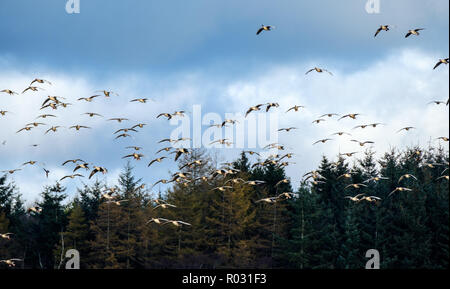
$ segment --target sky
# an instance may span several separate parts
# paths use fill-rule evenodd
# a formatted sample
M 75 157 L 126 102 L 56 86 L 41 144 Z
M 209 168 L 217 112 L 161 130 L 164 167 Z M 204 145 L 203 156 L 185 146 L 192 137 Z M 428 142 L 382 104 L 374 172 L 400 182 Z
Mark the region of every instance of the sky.
M 373 149 L 380 154 L 392 147 L 441 145 L 448 149 L 448 144 L 435 139 L 449 134 L 448 106 L 428 104 L 432 100 L 448 101 L 448 66 L 433 67 L 439 59 L 449 57 L 449 2 L 441 0 L 380 0 L 380 13 L 367 13 L 365 0 L 276 1 L 254 0 L 239 1 L 183 0 L 158 1 L 130 0 L 126 1 L 80 0 L 80 13 L 67 14 L 65 0 L 1 0 L 0 6 L 0 90 L 10 89 L 21 93 L 35 77 L 51 81 L 53 85 L 39 84 L 46 90 L 10 96 L 0 93 L 0 109 L 12 112 L 0 117 L 0 170 L 23 169 L 10 176 L 29 205 L 36 200 L 44 185 L 50 185 L 72 171 L 71 166 L 60 166 L 66 159 L 79 158 L 108 168 L 109 173 L 98 178 L 113 186 L 126 161 L 121 158 L 127 154 L 126 145 L 143 146 L 144 161 L 132 162 L 137 176 L 151 184 L 177 170 L 172 159 L 146 168 L 156 151 L 164 146 L 159 140 L 170 137 L 182 124 L 192 136 L 204 134 L 203 145 L 225 136 L 208 129 L 209 122 L 223 120 L 228 113 L 240 120 L 244 131 L 234 133 L 236 138 L 243 136 L 248 147 L 251 137 L 264 139 L 256 145 L 263 146 L 271 141 L 264 134 L 264 128 L 257 133 L 242 118 L 248 107 L 261 103 L 276 102 L 281 106 L 267 113 L 251 113 L 250 117 L 268 124 L 267 130 L 288 127 L 299 128 L 288 133 L 280 132 L 275 138 L 295 154 L 286 170 L 295 187 L 305 172 L 318 167 L 322 155 L 333 158 L 340 152 L 365 150 L 349 139 L 374 141 Z M 44 134 L 46 128 L 40 127 L 28 132 L 15 133 L 42 113 L 54 113 L 58 118 L 42 120 L 49 125 L 65 126 L 55 133 Z M 59 95 L 74 105 L 55 111 L 38 109 L 48 95 Z M 149 124 L 130 139 L 114 139 L 114 131 L 142 122 Z M 238 157 L 241 148 L 208 148 L 220 161 L 230 161 Z M 316 125 L 311 122 L 326 113 L 362 113 L 358 120 L 330 118 Z M 112 90 L 120 95 L 108 98 L 100 97 L 89 103 L 76 100 L 81 97 L 87 97 L 102 89 Z M 76 187 L 94 182 L 84 179 L 63 181 L 72 199 Z M 155 117 L 162 112 L 172 112 L 185 109 L 187 116 L 170 121 Z M 386 124 L 377 128 L 351 129 L 355 126 L 375 122 Z M 304 73 L 314 67 L 325 68 L 334 74 Z M 375 39 L 374 34 L 380 24 L 390 24 L 391 31 L 382 31 Z M 77 132 L 66 128 L 76 124 L 85 125 L 93 128 Z M 276 26 L 272 31 L 265 31 L 257 36 L 256 32 L 262 24 Z M 416 28 L 426 28 L 417 36 L 404 37 L 407 31 Z M 105 120 L 114 117 L 130 118 L 124 125 Z M 294 104 L 306 106 L 298 112 L 284 112 Z M 21 167 L 22 162 L 37 160 L 40 166 Z M 137 97 L 153 99 L 144 104 L 129 102 Z M 98 112 L 105 118 L 88 118 L 84 112 Z M 353 136 L 329 137 L 337 131 L 347 131 Z M 311 145 L 322 138 L 334 139 L 324 144 Z M 404 126 L 415 126 L 415 130 L 397 133 Z M 45 167 L 52 172 L 47 180 L 41 167 Z M 37 148 L 29 146 L 36 143 L 41 145 Z

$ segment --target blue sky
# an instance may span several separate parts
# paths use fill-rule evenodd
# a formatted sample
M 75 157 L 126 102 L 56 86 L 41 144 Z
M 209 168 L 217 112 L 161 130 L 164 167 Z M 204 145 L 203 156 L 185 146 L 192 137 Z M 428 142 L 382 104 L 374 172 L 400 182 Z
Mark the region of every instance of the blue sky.
M 14 168 L 31 158 L 44 161 L 56 171 L 65 158 L 82 157 L 109 167 L 112 181 L 124 163 L 120 158 L 128 142 L 117 143 L 111 140 L 111 124 L 99 121 L 96 132 L 86 132 L 81 142 L 77 135 L 62 135 L 43 138 L 40 134 L 16 135 L 15 131 L 25 123 L 30 122 L 39 111 L 38 106 L 48 93 L 57 93 L 70 99 L 86 96 L 96 90 L 106 88 L 119 92 L 120 96 L 112 100 L 100 100 L 95 108 L 111 117 L 118 115 L 133 116 L 135 122 L 145 121 L 151 124 L 134 141 L 148 148 L 146 164 L 136 164 L 137 173 L 150 183 L 167 176 L 167 171 L 176 169 L 170 161 L 153 170 L 145 166 L 159 147 L 154 143 L 167 136 L 167 123 L 153 117 L 160 111 L 192 110 L 192 104 L 201 104 L 203 113 L 243 112 L 247 106 L 267 101 L 279 101 L 283 113 L 290 104 L 307 104 L 308 110 L 300 116 L 280 117 L 280 125 L 301 127 L 293 137 L 279 136 L 298 153 L 297 164 L 287 171 L 294 181 L 307 170 L 316 167 L 322 154 L 331 155 L 346 147 L 344 143 L 325 148 L 311 147 L 311 142 L 328 135 L 328 130 L 339 129 L 342 123 L 334 122 L 320 127 L 324 132 L 311 125 L 311 121 L 331 109 L 343 114 L 362 110 L 366 118 L 361 122 L 382 121 L 392 124 L 391 130 L 408 123 L 412 116 L 431 115 L 437 124 L 425 118 L 414 125 L 423 129 L 405 139 L 393 133 L 388 141 L 385 134 L 360 136 L 378 138 L 376 150 L 382 150 L 392 145 L 426 144 L 430 138 L 448 134 L 448 108 L 430 107 L 425 104 L 434 99 L 446 100 L 448 96 L 448 67 L 441 66 L 437 72 L 431 70 L 438 59 L 448 57 L 449 2 L 441 0 L 381 0 L 381 14 L 368 14 L 365 10 L 365 0 L 278 1 L 252 0 L 241 1 L 181 0 L 159 1 L 133 0 L 123 1 L 81 0 L 81 14 L 66 14 L 64 0 L 1 0 L 0 5 L 0 90 L 8 87 L 21 91 L 35 77 L 49 78 L 55 85 L 31 101 L 25 98 L 9 99 L 1 94 L 0 108 L 15 112 L 7 119 L 0 119 L 0 132 L 8 142 L 0 151 L 0 170 Z M 35 171 L 28 169 L 13 177 L 27 199 L 35 198 L 43 185 L 52 181 L 37 179 Z M 92 108 L 76 103 L 75 112 L 60 114 L 68 124 L 87 121 L 79 119 L 80 113 Z M 304 72 L 315 65 L 334 71 L 334 78 L 312 74 L 305 77 Z M 59 143 L 57 149 L 43 148 L 38 152 L 30 150 L 27 144 L 33 141 L 52 144 Z M 129 105 L 128 100 L 138 97 L 147 97 L 157 100 L 144 106 Z M 390 24 L 394 28 L 374 39 L 373 35 L 380 24 Z M 403 38 L 407 31 L 413 28 L 426 28 L 419 37 Z M 239 150 L 218 150 L 224 160 L 235 157 Z M 261 24 L 275 25 L 275 30 L 255 36 Z M 97 146 L 99 135 L 105 142 Z M 350 127 L 361 123 L 344 123 Z M 23 155 L 19 160 L 15 152 Z

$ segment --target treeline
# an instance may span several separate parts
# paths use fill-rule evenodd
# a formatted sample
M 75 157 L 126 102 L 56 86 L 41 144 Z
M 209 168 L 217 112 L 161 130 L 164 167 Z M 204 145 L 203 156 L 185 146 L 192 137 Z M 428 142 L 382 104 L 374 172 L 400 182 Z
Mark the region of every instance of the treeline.
M 449 254 L 449 180 L 441 177 L 449 165 L 448 151 L 438 148 L 412 148 L 401 152 L 393 150 L 376 160 L 372 151 L 368 151 L 359 159 L 352 159 L 352 163 L 339 156 L 334 162 L 324 157 L 318 169 L 302 180 L 294 198 L 273 203 L 255 202 L 264 198 L 276 196 L 284 192 L 293 192 L 290 182 L 275 185 L 286 178 L 284 168 L 270 162 L 263 166 L 252 164 L 244 153 L 234 162 L 227 165 L 238 173 L 209 177 L 216 168 L 213 159 L 202 150 L 195 150 L 178 163 L 180 170 L 189 175 L 189 179 L 176 181 L 167 192 L 151 193 L 141 181 L 133 175 L 132 167 L 128 164 L 120 175 L 118 187 L 114 189 L 121 204 L 109 203 L 103 196 L 106 185 L 99 182 L 79 188 L 75 198 L 68 203 L 65 188 L 58 183 L 44 189 L 36 206 L 42 208 L 42 212 L 27 212 L 15 184 L 4 176 L 0 177 L 0 233 L 12 232 L 11 240 L 0 239 L 0 260 L 13 258 L 24 259 L 14 268 L 33 268 L 56 269 L 65 267 L 65 250 L 76 249 L 80 252 L 81 268 L 141 269 L 166 268 L 228 268 L 363 269 L 367 260 L 365 254 L 368 249 L 376 249 L 380 252 L 381 268 L 448 268 Z M 179 220 L 189 223 L 180 227 L 149 222 L 153 218 Z M 381 198 L 377 202 L 362 201 L 356 202 L 344 197 L 360 194 Z M 156 207 L 155 199 L 160 199 L 176 207 Z M 265 181 L 259 185 L 243 184 L 248 180 Z M 411 189 L 390 194 L 399 186 Z M 399 183 L 399 178 L 405 174 L 410 174 L 418 178 L 403 178 Z M 234 187 L 223 191 L 215 188 L 225 185 Z M 357 190 L 349 184 L 366 184 Z M 185 166 L 195 160 L 203 160 L 195 165 Z M 383 176 L 380 180 L 367 181 L 377 176 Z M 0 268 L 8 268 L 7 264 L 0 264 Z M 230 179 L 243 179 L 234 183 Z

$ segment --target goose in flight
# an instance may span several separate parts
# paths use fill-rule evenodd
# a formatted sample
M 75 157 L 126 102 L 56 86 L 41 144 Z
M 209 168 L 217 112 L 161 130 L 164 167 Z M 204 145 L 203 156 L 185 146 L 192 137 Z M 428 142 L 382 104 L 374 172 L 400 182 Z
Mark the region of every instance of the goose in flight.
M 289 179 L 285 179 L 278 181 L 275 185 L 275 187 L 277 187 L 282 184 L 288 184 L 289 183 Z
M 168 152 L 173 148 L 171 147 L 167 147 L 163 148 L 157 151 L 156 154 L 157 154 L 164 151 L 167 152 Z
M 337 181 L 338 180 L 342 178 L 346 178 L 348 179 L 352 177 L 352 173 L 345 173 L 337 177 Z
M 231 189 L 234 187 L 230 186 L 220 186 L 213 189 L 214 190 L 220 190 L 218 191 L 223 192 L 227 190 L 225 189 Z
M 149 220 L 149 222 L 148 220 L 146 224 L 154 222 L 154 223 L 159 224 L 163 224 L 163 222 L 166 222 L 170 220 L 163 218 L 153 218 Z
M 258 105 L 250 107 L 246 112 L 245 117 L 249 116 L 247 115 L 249 114 L 253 111 L 259 111 L 261 106 L 265 105 L 263 104 L 258 104 Z
M 90 174 L 89 179 L 91 179 L 96 173 L 101 172 L 102 174 L 106 174 L 108 172 L 106 168 L 95 166 L 94 167 L 94 168 Z
M 329 141 L 333 139 L 325 138 L 327 139 L 322 139 L 317 141 L 314 143 L 312 144 L 314 145 L 320 143 L 327 143 L 325 142 Z
M 2 239 L 11 240 L 11 235 L 13 235 L 13 233 L 7 233 L 1 234 L 0 232 L 0 238 Z
M 137 98 L 139 99 L 134 99 L 129 102 L 135 102 L 146 103 L 148 99 L 146 98 Z
M 0 115 L 4 116 L 7 114 L 5 113 L 9 113 L 11 112 L 7 111 L 0 110 Z
M 243 183 L 246 184 L 251 185 L 253 186 L 265 184 L 267 182 L 263 181 L 255 180 L 250 180 L 252 181 L 247 181 Z
M 209 144 L 211 145 L 216 143 L 223 144 L 221 145 L 225 144 L 230 143 L 226 141 L 229 139 L 220 139 L 215 141 L 214 141 Z
M 37 119 L 41 118 L 46 119 L 48 117 L 57 117 L 55 115 L 49 114 L 44 114 L 39 116 L 35 119 Z
M 442 104 L 446 104 L 446 102 L 444 101 L 431 101 L 427 104 L 434 104 L 438 105 Z
M 130 119 L 124 118 L 110 118 L 112 119 L 108 119 L 108 121 L 118 121 L 116 122 L 120 123 L 124 121 L 128 121 Z
M 36 164 L 36 161 L 29 161 L 24 163 L 23 162 L 22 166 L 28 165 L 32 165 Z
M 361 201 L 363 199 L 359 197 L 361 197 L 365 195 L 366 194 L 358 194 L 358 195 L 351 197 L 353 196 L 347 196 L 343 198 L 350 199 L 352 201 L 357 203 Z
M 358 143 L 360 146 L 363 146 L 367 144 L 374 144 L 374 142 L 372 141 L 367 141 L 361 142 L 357 140 L 352 140 L 350 141 Z
M 348 134 L 350 133 L 340 131 L 340 132 L 333 133 L 331 136 L 336 135 L 341 136 L 345 134 L 346 135 L 352 136 L 350 135 L 352 134 Z
M 104 93 L 102 94 L 106 97 L 110 97 L 112 95 L 118 96 L 120 95 L 112 91 L 102 90 L 98 90 L 100 91 L 96 91 L 94 92 L 99 92 Z
M 416 29 L 408 30 L 408 32 L 405 36 L 405 38 L 407 38 L 411 35 L 415 35 L 418 36 L 420 35 L 419 31 L 421 31 L 425 29 L 426 28 L 420 28 Z
M 81 115 L 88 115 L 90 117 L 98 116 L 99 117 L 103 117 L 103 116 L 97 113 L 89 112 L 85 113 Z
M 367 183 L 372 181 L 377 182 L 381 180 L 389 180 L 389 178 L 381 176 L 375 176 L 377 177 L 373 177 L 368 179 L 363 182 L 363 183 Z
M 5 170 L 0 172 L 4 173 L 8 173 L 12 175 L 13 174 L 18 171 L 20 171 L 23 169 L 15 169 L 11 170 Z
M 257 30 L 256 35 L 258 35 L 263 31 L 270 31 L 275 28 L 275 26 L 267 25 L 262 24 L 260 28 Z
M 346 189 L 352 187 L 356 189 L 358 189 L 362 187 L 367 187 L 367 185 L 358 183 L 354 184 L 347 185 L 344 189 Z
M 152 185 L 154 186 L 160 183 L 164 184 L 168 184 L 168 183 L 172 182 L 172 181 L 164 179 L 160 179 L 162 180 L 159 180 Z
M 177 116 L 184 117 L 185 113 L 185 111 L 176 111 L 171 115 L 173 116 Z
M 140 123 L 135 125 L 130 129 L 134 129 L 138 127 L 141 128 L 142 128 L 146 125 L 148 125 L 144 123 Z
M 164 156 L 163 157 L 157 158 L 151 161 L 148 165 L 149 168 L 153 163 L 157 162 L 160 163 L 161 163 L 163 159 L 164 159 L 168 158 Z
M 289 108 L 286 112 L 286 113 L 292 110 L 296 112 L 298 112 L 300 108 L 305 108 L 304 106 L 294 105 L 293 107 Z
M 122 205 L 121 204 L 121 203 L 129 201 L 126 199 L 123 200 L 118 201 L 112 200 L 106 202 L 108 203 L 112 203 L 118 206 Z
M 117 139 L 122 138 L 131 137 L 131 135 L 125 133 L 123 134 L 118 135 L 114 138 Z
M 315 67 L 311 69 L 306 72 L 305 75 L 313 71 L 315 71 L 319 73 L 326 72 L 333 76 L 333 74 L 329 71 L 328 70 L 316 67 Z
M 75 179 L 73 178 L 78 177 L 84 177 L 83 175 L 79 174 L 75 174 L 71 175 L 68 175 L 61 178 L 60 181 L 62 181 L 67 178 Z
M 279 132 L 283 131 L 290 132 L 288 131 L 299 129 L 295 127 L 290 127 L 288 128 L 284 128 L 278 129 Z
M 311 122 L 314 123 L 319 124 L 321 122 L 326 120 L 324 119 L 321 118 L 317 119 Z
M 52 101 L 56 104 L 60 103 L 59 99 L 57 98 L 60 98 L 65 99 L 65 98 L 57 96 L 48 96 L 46 100 L 43 102 L 41 106 L 43 107 L 44 106 L 49 102 Z
M 139 132 L 133 128 L 124 128 L 120 129 L 113 133 L 116 134 L 120 132 L 122 132 L 126 133 L 130 131 L 137 132 Z
M 92 102 L 94 98 L 96 98 L 100 96 L 101 95 L 95 95 L 88 97 L 84 97 L 77 99 L 78 101 L 85 100 L 87 102 Z
M 339 153 L 339 156 L 344 156 L 351 157 L 356 154 L 360 152 L 348 152 L 346 153 Z
M 241 178 L 233 178 L 228 180 L 224 183 L 224 185 L 230 182 L 234 184 L 244 183 L 246 181 Z
M 51 131 L 56 132 L 57 132 L 57 129 L 61 127 L 59 126 L 52 126 L 52 127 L 48 129 L 45 133 L 46 134 Z
M 271 203 L 272 204 L 277 202 L 278 198 L 276 197 L 267 197 L 269 198 L 265 198 L 255 201 L 255 203 L 263 202 L 267 203 Z
M 24 260 L 16 258 L 15 258 L 12 259 L 0 260 L 0 263 L 4 263 L 10 267 L 14 267 L 16 266 L 16 262 L 20 262 Z
M 153 210 L 158 208 L 160 207 L 164 209 L 166 209 L 170 207 L 176 208 L 177 206 L 171 204 L 165 203 L 159 203 L 158 205 L 153 208 Z
M 275 107 L 279 107 L 279 104 L 277 103 L 267 103 L 266 106 L 266 112 L 267 112 L 271 109 L 269 108 Z
M 52 83 L 44 79 L 39 79 L 37 78 L 33 80 L 30 84 L 31 87 L 34 83 L 38 82 L 36 83 L 42 84 L 46 83 L 47 84 L 52 85 Z
M 417 179 L 414 175 L 410 174 L 405 174 L 401 176 L 398 181 L 399 183 L 404 179 L 409 179 L 411 178 L 417 181 Z
M 73 172 L 75 172 L 80 169 L 82 168 L 86 170 L 86 171 L 89 170 L 89 164 L 87 163 L 80 163 L 82 164 L 78 164 L 74 169 Z
M 361 198 L 361 201 L 366 201 L 370 203 L 375 203 L 375 204 L 379 203 L 382 199 L 378 197 L 374 196 L 365 196 Z
M 61 166 L 65 166 L 67 163 L 71 163 L 75 164 L 79 162 L 84 162 L 83 160 L 79 159 L 73 159 L 71 160 L 67 160 L 61 164 L 63 165 Z
M 414 127 L 406 127 L 402 128 L 396 132 L 398 133 L 404 130 L 404 131 L 408 131 L 413 129 L 417 129 Z
M 132 153 L 134 154 L 127 155 L 121 158 L 123 159 L 127 158 L 132 157 L 136 160 L 138 161 L 141 160 L 142 156 L 143 157 L 145 156 L 142 154 Z
M 40 90 L 44 90 L 43 88 L 32 86 L 30 86 L 26 88 L 22 93 L 23 95 L 26 91 L 30 90 L 35 92 Z
M 5 90 L 1 90 L 0 93 L 6 93 L 10 95 L 17 95 L 19 94 L 9 89 L 3 89 Z
M 248 153 L 250 155 L 255 155 L 259 156 L 261 155 L 257 152 L 251 151 L 244 151 L 244 153 Z
M 433 70 L 435 69 L 442 64 L 443 64 L 447 65 L 449 62 L 449 58 L 445 58 L 447 59 L 439 59 L 439 60 L 434 67 Z
M 44 123 L 33 122 L 33 123 L 26 124 L 26 126 L 31 126 L 38 127 L 40 125 L 47 125 Z
M 324 114 L 319 117 L 320 118 L 325 117 L 326 116 L 330 118 L 334 116 L 339 116 L 339 114 L 333 113 L 326 113 L 328 114 Z
M 402 187 L 398 187 L 394 189 L 388 196 L 388 197 L 392 195 L 394 193 L 398 191 L 400 192 L 407 191 L 411 191 L 413 190 L 408 188 Z
M 33 127 L 28 126 L 23 128 L 22 128 L 17 131 L 16 133 L 18 133 L 22 131 L 30 131 Z
M 139 151 L 143 148 L 142 147 L 134 146 L 129 146 L 125 148 L 128 149 L 134 149 L 135 151 Z
M 184 148 L 177 148 L 179 149 L 175 149 L 177 150 L 170 153 L 173 154 L 173 153 L 177 154 L 175 156 L 175 161 L 177 161 L 180 156 L 184 154 L 188 154 L 190 153 L 189 150 L 188 150 Z
M 447 137 L 439 137 L 435 139 L 437 139 L 442 140 L 446 142 L 449 142 L 449 138 Z
M 356 119 L 357 116 L 362 115 L 358 113 L 351 113 L 353 114 L 349 114 L 345 115 L 338 119 L 339 120 L 349 117 L 349 118 Z
M 180 227 L 185 225 L 187 226 L 191 226 L 191 224 L 183 221 L 171 220 L 167 220 L 166 222 L 161 225 L 169 224 L 169 223 L 177 227 Z
M 374 36 L 374 38 L 382 31 L 388 31 L 390 30 L 389 25 L 380 25 L 380 26 L 377 30 Z
M 441 176 L 436 179 L 437 180 L 442 179 L 446 179 L 448 182 L 449 178 L 449 175 L 444 175 L 446 176 Z
M 50 171 L 44 168 L 43 169 L 46 175 L 46 177 L 47 179 L 50 173 Z
M 70 129 L 74 128 L 78 131 L 83 128 L 86 129 L 91 129 L 90 127 L 79 125 L 75 125 L 68 128 Z
M 169 121 L 172 117 L 172 114 L 168 113 L 161 113 L 155 118 L 158 118 L 162 116 L 166 117 Z

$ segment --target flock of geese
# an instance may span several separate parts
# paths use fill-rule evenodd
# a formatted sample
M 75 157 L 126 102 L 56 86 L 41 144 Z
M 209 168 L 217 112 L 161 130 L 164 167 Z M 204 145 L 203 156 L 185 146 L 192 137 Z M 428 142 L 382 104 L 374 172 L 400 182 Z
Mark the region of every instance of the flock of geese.
M 160 179 L 153 185 L 162 184 L 177 183 L 187 187 L 192 183 L 205 182 L 223 183 L 213 189 L 222 192 L 233 189 L 235 185 L 262 186 L 266 182 L 256 180 L 246 181 L 235 176 L 240 171 L 232 167 L 232 163 L 224 163 L 221 168 L 213 170 L 210 174 L 195 178 L 188 172 L 182 172 L 183 168 L 191 168 L 203 164 L 203 160 L 199 159 L 185 164 L 168 179 Z M 59 181 L 86 177 L 81 173 L 86 172 L 89 179 L 98 173 L 104 174 L 108 173 L 108 169 L 100 165 L 95 165 L 80 159 L 71 159 L 63 162 L 61 166 L 73 165 L 72 174 L 62 177 Z M 168 138 L 157 142 L 172 144 L 157 151 L 156 157 L 148 163 L 148 167 L 160 163 L 174 155 L 174 162 L 182 156 L 191 154 L 191 149 L 185 148 L 174 148 L 175 144 L 190 140 L 189 138 L 172 139 Z M 48 126 L 43 120 L 58 119 L 55 114 L 46 113 L 40 115 L 20 129 L 15 133 L 28 133 L 46 125 L 45 134 L 54 133 L 65 127 L 55 124 Z M 293 152 L 287 152 L 282 155 L 274 154 L 263 160 L 259 159 L 252 167 L 271 165 L 278 167 L 283 167 L 293 163 L 285 160 L 293 157 Z M 55 96 L 47 96 L 42 103 L 40 110 L 62 110 L 74 104 L 66 102 L 65 97 Z M 283 184 L 289 183 L 290 179 L 283 179 L 275 185 L 277 189 L 276 196 L 264 198 L 254 201 L 272 204 L 292 198 L 297 195 L 290 192 L 278 192 L 278 187 Z M 128 200 L 119 198 L 117 186 L 105 189 L 102 193 L 102 197 L 107 203 L 119 206 Z M 327 113 L 312 121 L 313 124 L 319 124 L 333 118 L 339 121 L 344 119 L 357 120 L 361 113 L 349 113 L 342 116 L 336 113 Z M 131 133 L 138 133 L 146 124 L 141 122 L 127 127 L 114 131 L 115 139 L 131 137 Z M 261 111 L 269 112 L 280 107 L 277 102 L 258 104 L 247 109 L 245 113 L 245 119 L 250 113 Z M 362 192 L 354 196 L 349 195 L 344 198 L 356 203 L 365 202 L 378 204 L 381 200 L 378 196 L 367 196 Z M 120 95 L 110 90 L 100 90 L 91 96 L 78 98 L 78 102 L 92 102 L 101 97 L 107 98 Z M 176 227 L 191 226 L 189 222 L 159 218 L 153 218 L 148 220 L 147 224 L 153 223 L 162 226 L 170 224 Z M 145 156 L 141 153 L 142 147 L 132 145 L 125 148 L 128 152 L 121 158 L 126 159 L 130 158 L 140 162 Z M 411 191 L 406 185 L 410 180 L 417 181 L 416 177 L 411 174 L 404 174 L 398 181 L 399 186 L 388 195 L 390 196 L 396 192 Z M 52 86 L 51 82 L 44 79 L 36 78 L 20 93 L 38 92 L 46 89 L 33 85 L 38 84 Z M 325 183 L 326 179 L 316 171 L 312 171 L 303 175 L 303 181 L 315 185 Z M 359 190 L 367 186 L 371 182 L 378 182 L 389 178 L 378 176 L 366 180 L 362 183 L 348 184 L 344 190 Z M 151 200 L 151 205 L 156 204 L 153 209 L 171 209 L 177 207 L 160 199 Z M 311 145 L 324 144 L 332 140 L 331 136 L 353 136 L 349 132 L 339 131 L 327 137 L 316 141 Z M 176 111 L 172 113 L 164 112 L 157 115 L 157 119 L 163 117 L 168 120 L 185 115 L 186 111 Z M 39 163 L 33 159 L 23 163 L 20 168 L 0 171 L 4 173 L 13 174 L 28 166 L 34 166 Z M 386 124 L 376 122 L 368 124 L 357 124 L 352 130 L 378 127 Z M 267 150 L 275 149 L 279 151 L 287 150 L 284 145 L 277 143 L 272 143 L 263 148 Z M 227 119 L 220 123 L 210 125 L 219 128 L 236 124 L 237 120 Z M 323 68 L 314 67 L 306 71 L 305 75 L 314 72 L 321 73 L 325 72 L 333 77 L 333 73 Z M 286 110 L 285 113 L 297 113 L 307 108 L 301 105 L 294 105 Z M 86 125 L 74 124 L 68 128 L 79 132 L 92 128 Z M 361 147 L 375 143 L 369 140 L 360 141 L 352 138 L 349 142 L 354 142 Z M 257 31 L 257 36 L 264 31 L 271 31 L 276 27 L 271 25 L 262 25 Z M 412 35 L 419 36 L 423 28 L 409 30 L 405 36 L 407 38 Z M 227 139 L 221 139 L 210 142 L 229 146 L 234 144 Z M 9 259 L 0 261 L 11 267 L 22 259 Z M 377 29 L 374 38 L 382 31 L 390 31 L 390 25 L 382 25 Z M 130 120 L 124 117 L 117 117 L 106 120 L 116 122 L 120 124 Z M 82 113 L 90 118 L 104 118 L 99 113 L 91 112 Z M 448 65 L 449 58 L 441 59 L 435 64 L 433 70 L 443 64 Z M 36 206 L 28 209 L 28 212 L 38 214 L 42 212 L 42 208 Z M 18 93 L 10 89 L 4 89 L 0 92 L 15 97 Z M 299 128 L 295 127 L 278 128 L 278 131 L 288 133 Z M 148 102 L 148 98 L 137 98 L 129 101 L 144 104 Z M 449 101 L 434 100 L 428 104 L 449 105 Z M 417 128 L 409 126 L 398 129 L 397 133 L 410 131 Z M 2 233 L 0 239 L 11 240 L 12 233 Z M 0 110 L 0 120 L 11 112 L 7 110 Z M 351 179 L 353 172 L 338 177 L 338 179 Z M 439 179 L 449 180 L 449 176 L 444 174 L 449 168 L 446 168 Z M 350 157 L 359 152 L 346 152 L 339 155 Z M 247 150 L 245 154 L 260 156 L 259 152 Z M 435 139 L 448 142 L 450 138 L 442 136 Z M 423 164 L 431 168 L 446 164 Z M 44 173 L 47 178 L 51 172 L 43 166 Z M 142 185 L 137 189 L 144 189 L 146 185 Z M 161 153 L 168 153 L 164 156 L 157 156 Z M 31 144 L 36 148 L 39 144 Z

